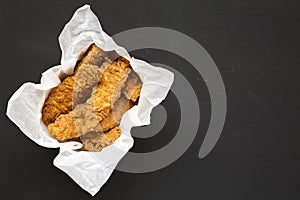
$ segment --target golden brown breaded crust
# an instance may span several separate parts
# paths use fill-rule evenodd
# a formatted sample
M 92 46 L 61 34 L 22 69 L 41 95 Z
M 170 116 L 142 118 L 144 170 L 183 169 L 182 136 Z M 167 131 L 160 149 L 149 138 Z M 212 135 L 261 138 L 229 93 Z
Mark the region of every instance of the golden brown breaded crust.
M 45 101 L 44 106 L 42 109 L 42 121 L 47 125 L 55 121 L 56 118 L 61 114 L 65 114 L 71 111 L 72 107 L 82 102 L 85 102 L 87 97 L 90 96 L 92 88 L 98 83 L 101 71 L 95 64 L 101 63 L 105 61 L 105 52 L 99 48 L 95 45 L 91 45 L 87 52 L 85 56 L 76 66 L 74 74 L 64 79 L 61 84 L 54 88 L 52 90 L 48 97 Z
M 112 129 L 111 130 L 104 133 L 99 133 L 93 132 L 81 137 L 80 139 L 83 145 L 82 149 L 84 150 L 91 151 L 100 151 L 105 147 L 109 145 L 115 141 L 120 136 L 121 132 L 120 128 L 118 127 L 116 127 Z
M 134 106 L 133 102 L 124 97 L 120 97 L 116 102 L 113 109 L 109 112 L 107 116 L 100 122 L 100 126 L 102 130 L 102 131 L 106 131 L 118 125 L 124 113 Z
M 118 127 L 116 127 L 112 129 L 111 130 L 104 133 L 105 136 L 107 140 L 111 143 L 115 141 L 120 137 L 121 133 L 121 129 Z
M 102 74 L 98 66 L 87 64 L 81 64 L 75 74 L 64 79 L 62 83 L 55 88 L 54 87 L 45 102 L 42 111 L 42 118 L 43 122 L 47 125 L 56 120 L 54 119 L 61 114 L 69 113 L 73 106 L 86 101 L 90 94 L 93 88 L 99 81 L 99 76 Z
M 98 120 L 101 121 L 107 115 L 117 99 L 121 96 L 121 91 L 128 76 L 131 70 L 128 59 L 121 57 L 115 61 L 102 73 L 100 82 L 97 87 L 93 90 L 92 97 L 86 101 L 88 104 L 92 104 L 97 114 Z
M 61 113 L 67 113 L 71 110 L 73 105 L 72 98 L 74 82 L 74 77 L 70 76 L 66 78 L 65 78 L 61 84 L 54 88 L 53 88 L 51 92 L 46 100 L 42 109 L 42 121 L 47 125 L 53 122 L 57 116 L 58 117 Z
M 99 133 L 93 132 L 95 133 L 90 133 L 86 135 L 81 137 L 80 139 L 83 146 L 82 145 L 82 150 L 88 151 L 97 152 L 101 151 L 103 148 L 104 147 L 109 145 L 110 143 L 107 139 L 103 133 Z
M 93 88 L 100 80 L 99 78 L 101 74 L 101 68 L 95 65 L 87 64 L 82 64 L 75 74 L 75 78 L 73 92 L 73 105 L 75 106 L 78 104 L 85 102 L 90 96 Z
M 101 131 L 101 127 L 99 125 L 100 121 L 108 114 L 116 99 L 119 98 L 122 88 L 130 70 L 129 62 L 125 59 L 120 59 L 115 61 L 108 66 L 102 74 L 100 82 L 97 87 L 93 91 L 92 95 L 85 104 L 81 104 L 76 106 L 72 111 L 67 114 L 61 115 L 53 123 L 48 126 L 48 132 L 59 140 L 66 140 L 78 137 L 93 131 L 97 132 Z
M 82 58 L 81 62 L 100 66 L 104 61 L 104 57 L 106 57 L 106 52 L 101 49 L 94 44 L 92 44 L 88 49 L 86 55 Z
M 140 95 L 141 89 L 142 87 L 142 83 L 138 75 L 132 70 L 128 77 L 128 78 L 122 91 L 123 93 L 126 97 L 134 102 L 137 101 L 137 100 Z
M 90 132 L 104 132 L 109 130 L 119 125 L 119 123 L 124 113 L 134 106 L 134 103 L 124 97 L 120 97 L 116 102 L 114 107 L 108 114 L 101 122 L 98 121 L 93 107 L 89 104 L 82 104 L 78 105 L 75 109 L 68 114 L 64 114 L 59 116 L 56 123 L 49 124 L 48 129 L 51 134 L 59 140 L 62 141 L 67 140 L 78 137 Z
M 57 139 L 57 140 L 62 141 L 77 137 L 77 130 L 76 132 L 73 130 L 76 130 L 76 127 L 72 113 L 67 113 L 69 114 L 62 114 L 59 116 L 57 118 L 55 122 L 48 125 L 48 132 Z M 67 136 L 69 137 L 66 137 Z
M 76 106 L 76 108 L 67 114 L 63 114 L 58 117 L 55 122 L 48 125 L 48 130 L 50 134 L 60 141 L 68 140 L 70 139 L 79 137 L 86 134 L 90 132 L 101 132 L 100 123 L 97 119 L 97 118 L 96 114 L 92 105 L 88 104 L 80 104 Z

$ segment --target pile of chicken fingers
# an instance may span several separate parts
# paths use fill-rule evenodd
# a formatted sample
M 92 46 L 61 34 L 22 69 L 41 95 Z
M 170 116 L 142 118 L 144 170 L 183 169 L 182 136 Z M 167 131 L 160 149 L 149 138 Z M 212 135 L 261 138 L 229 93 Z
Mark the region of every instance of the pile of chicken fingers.
M 119 124 L 123 114 L 132 107 L 137 104 L 142 87 L 142 82 L 139 77 L 132 69 L 128 60 L 120 56 L 112 61 L 108 53 L 99 48 L 93 43 L 88 49 L 82 59 L 78 61 L 73 74 L 63 79 L 60 85 L 52 89 L 45 101 L 42 110 L 42 120 L 48 127 L 49 133 L 59 141 L 79 141 L 83 145 L 82 150 L 91 151 L 100 151 L 106 146 L 110 145 L 120 136 L 121 132 Z

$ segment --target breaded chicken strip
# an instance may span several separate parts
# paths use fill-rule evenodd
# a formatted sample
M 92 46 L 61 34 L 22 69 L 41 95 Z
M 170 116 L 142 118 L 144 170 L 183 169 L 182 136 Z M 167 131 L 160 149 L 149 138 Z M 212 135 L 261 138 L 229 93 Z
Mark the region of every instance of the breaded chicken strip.
M 67 114 L 60 115 L 57 119 L 54 124 L 49 124 L 49 133 L 56 133 L 55 137 L 61 141 L 67 140 L 81 136 L 86 134 L 90 132 L 96 132 L 98 133 L 107 131 L 119 125 L 119 123 L 123 114 L 132 107 L 134 106 L 134 103 L 124 97 L 120 97 L 116 102 L 114 107 L 108 114 L 100 123 L 98 120 L 94 109 L 91 104 L 81 104 L 77 106 L 74 110 Z
M 132 70 L 128 77 L 128 78 L 122 91 L 123 93 L 127 98 L 128 99 L 132 100 L 133 102 L 137 101 L 137 100 L 140 95 L 141 89 L 142 87 L 142 83 L 138 75 Z
M 86 103 L 93 105 L 99 121 L 101 121 L 108 114 L 110 110 L 114 105 L 114 104 L 121 94 L 121 91 L 129 74 L 131 70 L 130 64 L 128 60 L 123 57 L 120 57 L 115 61 L 102 73 L 101 77 L 100 82 L 97 87 L 93 91 L 92 98 L 88 99 Z
M 92 88 L 99 82 L 99 78 L 101 71 L 95 64 L 101 65 L 105 60 L 105 52 L 99 48 L 95 45 L 91 45 L 87 52 L 81 61 L 76 65 L 74 74 L 64 79 L 61 84 L 54 88 L 52 90 L 48 97 L 45 101 L 44 106 L 42 109 L 42 121 L 47 125 L 55 121 L 56 117 L 57 117 L 61 114 L 65 114 L 72 110 L 72 107 L 84 101 L 85 103 L 86 97 L 90 96 Z
M 124 113 L 134 106 L 134 103 L 126 98 L 124 97 L 120 97 L 116 102 L 113 109 L 109 112 L 107 116 L 100 122 L 100 126 L 102 131 L 106 131 L 113 128 L 114 127 L 118 126 L 119 123 Z
M 59 140 L 66 140 L 79 137 L 90 132 L 98 132 L 102 130 L 100 123 L 105 116 L 109 113 L 115 102 L 120 96 L 122 88 L 126 80 L 131 69 L 129 63 L 129 61 L 122 57 L 112 63 L 106 68 L 102 74 L 101 79 L 97 87 L 94 88 L 92 95 L 85 104 L 81 104 L 75 107 L 73 111 L 72 111 L 67 114 L 62 114 L 56 119 L 54 123 L 48 125 L 48 132 Z
M 73 106 L 81 102 L 86 100 L 86 97 L 90 95 L 93 88 L 99 81 L 99 76 L 101 75 L 101 71 L 98 66 L 87 64 L 81 64 L 74 75 L 68 77 L 63 80 L 61 84 L 54 88 L 53 88 L 51 92 L 46 100 L 42 109 L 42 121 L 47 125 L 55 121 L 55 120 L 60 114 L 67 113 L 72 110 Z
M 76 106 L 74 110 L 73 110 L 67 114 L 61 114 L 55 121 L 55 122 L 48 125 L 48 130 L 50 134 L 60 141 L 63 141 L 79 137 L 79 136 L 87 134 L 89 132 L 101 132 L 100 123 L 97 118 L 95 111 L 92 105 L 90 104 L 80 104 Z
M 101 151 L 102 149 L 103 148 L 109 145 L 115 141 L 120 136 L 121 132 L 120 128 L 118 127 L 116 127 L 112 129 L 111 130 L 104 133 L 90 133 L 86 135 L 81 137 L 80 139 L 83 145 L 82 150 L 93 151 Z
M 105 69 L 113 62 L 107 58 L 104 58 L 104 61 L 100 68 L 95 65 L 86 64 L 82 64 L 79 69 L 75 72 L 74 82 L 73 93 L 73 107 L 74 107 L 79 104 L 86 102 L 86 101 L 91 95 L 92 89 L 99 83 L 101 74 L 105 71 Z

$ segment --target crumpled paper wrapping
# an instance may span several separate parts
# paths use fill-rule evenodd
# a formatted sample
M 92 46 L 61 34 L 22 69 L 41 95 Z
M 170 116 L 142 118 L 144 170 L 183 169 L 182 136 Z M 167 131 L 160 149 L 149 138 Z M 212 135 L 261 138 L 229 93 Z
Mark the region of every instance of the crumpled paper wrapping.
M 165 69 L 153 66 L 143 61 L 131 57 L 125 49 L 117 45 L 110 36 L 104 32 L 97 18 L 91 10 L 89 5 L 85 5 L 77 10 L 69 22 L 65 26 L 59 37 L 59 42 L 62 52 L 61 65 L 55 66 L 45 71 L 42 75 L 40 84 L 28 83 L 23 84 L 12 96 L 8 102 L 7 111 L 7 116 L 20 128 L 22 132 L 39 145 L 50 148 L 60 148 L 59 153 L 54 160 L 53 164 L 66 173 L 78 184 L 85 190 L 92 195 L 96 194 L 108 179 L 118 163 L 133 145 L 133 139 L 130 133 L 130 127 L 146 125 L 150 124 L 150 116 L 152 109 L 162 101 L 166 96 L 173 82 L 174 77 L 172 73 Z M 44 102 L 51 89 L 61 83 L 59 77 L 63 74 L 72 74 L 76 63 L 80 56 L 92 43 L 107 51 L 115 50 L 120 55 L 129 60 L 133 69 L 141 78 L 143 85 L 138 105 L 132 108 L 124 114 L 120 122 L 121 136 L 112 144 L 99 152 L 73 151 L 82 147 L 81 143 L 76 142 L 70 142 L 60 143 L 54 138 L 50 136 L 46 127 L 41 120 L 41 110 Z

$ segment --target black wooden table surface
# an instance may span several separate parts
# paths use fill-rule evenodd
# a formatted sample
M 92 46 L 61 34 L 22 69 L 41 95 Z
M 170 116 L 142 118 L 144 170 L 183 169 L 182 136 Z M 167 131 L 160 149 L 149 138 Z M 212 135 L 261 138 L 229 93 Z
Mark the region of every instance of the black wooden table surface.
M 171 66 L 181 72 L 193 87 L 198 99 L 201 112 L 198 134 L 189 149 L 175 162 L 160 170 L 148 173 L 137 174 L 115 171 L 101 190 L 94 198 L 99 199 L 199 199 L 300 199 L 300 160 L 299 85 L 300 62 L 299 58 L 300 32 L 300 24 L 299 1 L 265 0 L 240 1 L 236 0 L 201 0 L 197 1 L 187 0 L 156 1 L 152 0 L 116 1 L 59 1 L 55 0 L 41 1 L 5 1 L 1 0 L 0 5 L 0 86 L 1 122 L 0 169 L 1 195 L 7 199 L 27 198 L 32 199 L 90 199 L 91 196 L 74 183 L 69 177 L 51 164 L 58 153 L 58 149 L 48 149 L 38 146 L 25 136 L 5 115 L 7 101 L 16 89 L 23 83 L 28 81 L 38 83 L 42 72 L 54 65 L 59 64 L 61 53 L 57 39 L 63 27 L 78 7 L 88 3 L 99 18 L 105 31 L 111 35 L 133 28 L 144 27 L 164 27 L 184 33 L 194 39 L 206 49 L 216 63 L 224 81 L 227 95 L 227 113 L 225 125 L 220 139 L 210 154 L 203 159 L 199 159 L 197 155 L 207 129 L 211 113 L 209 93 L 200 74 L 194 73 L 190 64 L 173 54 L 163 51 L 148 49 L 131 52 L 133 56 L 152 62 L 162 63 Z M 131 151 L 140 152 L 158 148 L 168 143 L 176 133 L 171 126 L 161 131 L 156 139 L 149 140 L 137 139 L 134 147 Z M 169 106 L 167 120 L 180 120 L 180 112 L 176 111 L 176 100 L 174 95 L 169 95 L 162 105 Z

